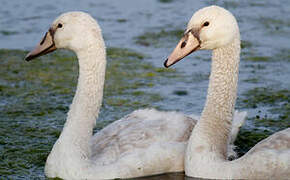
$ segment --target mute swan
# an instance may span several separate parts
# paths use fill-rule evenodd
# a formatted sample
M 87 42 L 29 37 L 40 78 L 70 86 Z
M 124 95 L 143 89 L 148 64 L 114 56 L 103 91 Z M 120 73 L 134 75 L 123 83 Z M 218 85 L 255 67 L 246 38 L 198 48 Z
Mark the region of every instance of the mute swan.
M 178 113 L 174 112 L 161 112 L 154 110 L 138 110 L 119 120 L 114 122 L 92 136 L 94 125 L 99 112 L 102 100 L 105 75 L 106 59 L 105 46 L 100 29 L 96 21 L 88 14 L 81 12 L 70 12 L 62 15 L 55 20 L 46 34 L 38 46 L 26 56 L 26 60 L 30 60 L 41 55 L 51 52 L 58 48 L 63 48 L 71 50 L 75 52 L 78 58 L 79 64 L 79 75 L 76 93 L 67 116 L 67 119 L 62 132 L 59 138 L 54 145 L 47 159 L 45 167 L 45 173 L 49 178 L 57 177 L 65 179 L 102 179 L 125 178 L 144 176 L 169 172 L 184 171 L 184 156 L 186 144 L 193 127 L 197 121 Z M 233 127 L 233 132 L 237 133 L 239 126 Z
M 221 179 L 290 179 L 290 128 L 281 131 L 274 134 L 260 142 L 242 157 L 233 161 L 226 161 L 226 155 L 227 141 L 231 127 L 237 92 L 238 71 L 240 56 L 240 35 L 238 25 L 234 17 L 229 11 L 217 6 L 210 6 L 197 11 L 192 17 L 188 24 L 187 29 L 183 37 L 164 64 L 167 68 L 195 50 L 204 49 L 213 50 L 212 57 L 212 66 L 207 97 L 205 105 L 200 119 L 191 134 L 186 151 L 185 158 L 185 171 L 186 175 L 194 177 Z

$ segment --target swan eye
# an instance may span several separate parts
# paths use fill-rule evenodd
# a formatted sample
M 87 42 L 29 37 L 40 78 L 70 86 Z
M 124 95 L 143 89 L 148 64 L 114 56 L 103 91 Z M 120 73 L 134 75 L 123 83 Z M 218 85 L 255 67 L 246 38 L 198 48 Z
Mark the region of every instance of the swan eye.
M 63 26 L 60 22 L 57 26 L 57 28 L 62 28 Z
M 204 26 L 208 26 L 209 24 L 209 22 L 207 21 L 202 25 Z

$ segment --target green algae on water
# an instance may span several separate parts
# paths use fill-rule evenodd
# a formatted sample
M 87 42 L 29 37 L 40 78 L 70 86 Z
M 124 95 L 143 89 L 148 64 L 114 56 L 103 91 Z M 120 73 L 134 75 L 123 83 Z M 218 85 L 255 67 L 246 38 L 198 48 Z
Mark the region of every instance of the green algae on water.
M 170 3 L 174 1 L 175 0 L 157 0 L 161 3 Z
M 127 19 L 117 19 L 117 22 L 122 23 L 128 22 L 127 21 Z
M 290 91 L 286 89 L 279 90 L 275 90 L 271 88 L 259 87 L 261 88 L 255 88 L 248 91 L 244 94 L 244 95 L 248 97 L 248 99 L 243 101 L 248 104 L 245 105 L 251 107 L 258 104 L 269 105 L 282 102 L 290 102 Z
M 0 34 L 1 34 L 5 36 L 9 36 L 14 35 L 19 33 L 15 31 L 10 31 L 2 30 L 1 32 L 0 30 Z
M 274 35 L 272 34 L 278 34 L 283 33 L 288 34 L 288 28 L 290 25 L 290 24 L 289 20 L 284 20 L 280 18 L 278 20 L 277 17 L 270 16 L 268 17 L 261 17 L 258 19 L 256 20 L 260 23 L 261 23 L 268 32 L 268 34 Z
M 258 83 L 259 81 L 259 79 L 257 78 L 248 78 L 250 79 L 245 79 L 244 82 L 253 83 Z
M 256 116 L 255 121 L 254 121 L 258 126 L 267 127 L 271 129 L 278 130 L 280 130 L 286 127 L 290 127 L 290 91 L 286 89 L 275 90 L 270 88 L 255 88 L 250 90 L 244 94 L 244 95 L 248 98 L 243 100 L 243 106 L 249 108 L 253 108 L 266 107 L 267 109 L 268 114 L 279 115 L 274 118 L 275 117 L 262 117 Z
M 271 60 L 271 57 L 269 56 L 249 56 L 244 59 L 246 60 L 258 62 L 266 62 Z
M 44 179 L 44 165 L 47 157 L 53 145 L 60 134 L 66 117 L 67 112 L 75 91 L 78 73 L 78 66 L 76 58 L 73 53 L 66 51 L 57 51 L 29 62 L 23 60 L 28 51 L 2 49 L 0 52 L 0 119 L 0 172 L 1 176 L 13 179 L 20 179 L 27 176 L 31 179 Z M 150 88 L 154 88 L 155 84 L 171 82 L 178 77 L 176 70 L 167 70 L 156 67 L 144 60 L 147 56 L 143 54 L 129 49 L 119 48 L 107 48 L 107 54 L 108 60 L 103 104 L 99 118 L 96 125 L 96 132 L 108 124 L 139 108 L 148 108 L 155 107 L 154 103 L 162 101 L 163 97 L 157 93 L 150 92 Z
M 158 32 L 145 32 L 145 33 L 141 35 L 136 37 L 135 40 L 136 43 L 143 46 L 148 46 L 161 47 L 168 43 L 168 41 L 174 42 L 176 43 L 182 36 L 184 32 L 185 31 L 180 29 L 170 30 L 165 30 L 163 29 Z
M 244 49 L 248 49 L 252 47 L 253 47 L 253 46 L 252 42 L 244 40 L 241 40 L 241 48 Z
M 238 104 L 239 108 L 243 108 L 258 109 L 257 114 L 249 118 L 245 121 L 249 121 L 257 128 L 251 129 L 244 127 L 242 127 L 236 140 L 235 144 L 238 148 L 239 156 L 245 153 L 257 143 L 275 132 L 285 129 L 290 127 L 290 91 L 286 89 L 277 89 L 261 87 L 259 88 L 254 88 L 249 90 L 242 95 L 243 99 L 238 99 Z M 266 115 L 261 116 L 259 112 L 264 111 L 267 111 L 262 113 Z M 267 117 L 267 114 L 272 115 Z
M 266 130 L 262 130 L 256 129 L 250 130 L 243 128 L 241 128 L 236 140 L 234 144 L 236 145 L 236 152 L 238 152 L 238 156 L 242 156 L 243 155 L 247 152 L 255 145 L 262 140 L 266 138 L 270 135 L 272 134 L 272 133 Z

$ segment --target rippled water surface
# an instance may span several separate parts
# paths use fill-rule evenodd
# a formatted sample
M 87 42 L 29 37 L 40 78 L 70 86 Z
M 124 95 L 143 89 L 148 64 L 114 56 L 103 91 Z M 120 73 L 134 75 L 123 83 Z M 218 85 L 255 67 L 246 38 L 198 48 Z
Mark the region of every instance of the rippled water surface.
M 74 10 L 86 11 L 96 18 L 101 26 L 108 50 L 108 65 L 104 103 L 100 118 L 97 124 L 96 131 L 113 121 L 139 108 L 154 107 L 163 110 L 177 110 L 189 114 L 193 113 L 200 114 L 204 104 L 210 69 L 210 52 L 204 51 L 196 52 L 177 64 L 172 69 L 166 70 L 162 67 L 165 59 L 179 40 L 187 22 L 195 11 L 202 7 L 213 4 L 225 7 L 235 15 L 239 23 L 242 40 L 242 47 L 239 86 L 239 94 L 236 109 L 248 111 L 249 118 L 241 131 L 236 143 L 240 155 L 244 153 L 258 141 L 279 130 L 289 127 L 290 121 L 290 49 L 289 45 L 290 39 L 290 2 L 286 0 L 278 0 L 274 1 L 262 0 L 257 1 L 245 0 L 238 1 L 230 0 L 225 1 L 155 0 L 88 0 L 84 1 L 72 0 L 52 0 L 48 1 L 22 0 L 2 0 L 0 8 L 0 147 L 0 177 L 16 179 L 44 178 L 43 169 L 47 155 L 62 129 L 68 107 L 74 94 L 77 72 L 77 66 L 75 58 L 72 53 L 61 51 L 42 58 L 38 61 L 28 64 L 22 60 L 28 50 L 32 49 L 56 17 L 63 12 Z M 153 177 L 142 179 L 184 179 L 184 175 L 180 173 Z

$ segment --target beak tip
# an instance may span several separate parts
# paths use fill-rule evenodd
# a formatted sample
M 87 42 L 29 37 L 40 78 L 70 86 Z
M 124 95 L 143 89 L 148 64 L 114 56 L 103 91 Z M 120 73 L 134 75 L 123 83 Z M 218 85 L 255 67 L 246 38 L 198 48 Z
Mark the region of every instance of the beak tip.
M 30 55 L 30 53 L 26 55 L 24 59 L 26 61 L 30 61 L 32 59 Z
M 166 68 L 170 67 L 167 65 L 168 59 L 169 58 L 167 58 L 164 63 L 165 64 L 163 64 L 165 68 Z
M 57 49 L 55 46 L 54 42 L 54 38 L 53 36 L 54 32 L 51 32 L 51 30 L 48 32 L 47 32 L 39 44 L 31 51 L 25 56 L 24 60 L 29 61 L 30 61 L 38 57 L 49 53 L 52 52 Z

